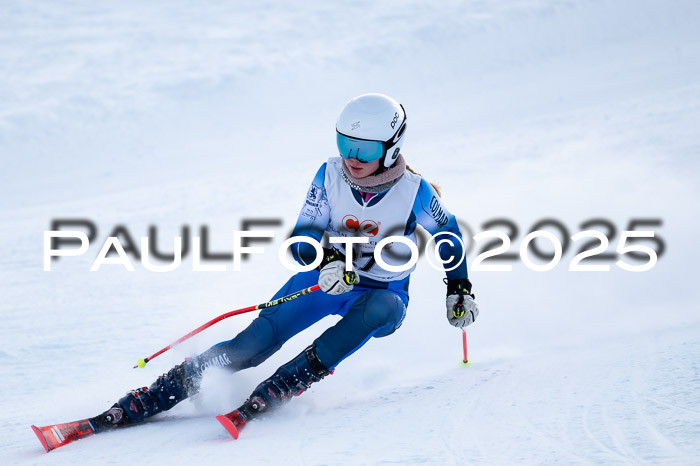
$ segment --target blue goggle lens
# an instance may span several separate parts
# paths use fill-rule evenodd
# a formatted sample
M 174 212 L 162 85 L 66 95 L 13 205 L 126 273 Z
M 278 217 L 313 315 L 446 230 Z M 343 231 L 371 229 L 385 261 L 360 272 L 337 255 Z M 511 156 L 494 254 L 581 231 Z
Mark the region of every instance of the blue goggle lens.
M 355 158 L 362 163 L 366 163 L 381 159 L 384 154 L 384 144 L 380 141 L 375 141 L 356 139 L 337 132 L 337 145 L 341 156 L 346 159 Z

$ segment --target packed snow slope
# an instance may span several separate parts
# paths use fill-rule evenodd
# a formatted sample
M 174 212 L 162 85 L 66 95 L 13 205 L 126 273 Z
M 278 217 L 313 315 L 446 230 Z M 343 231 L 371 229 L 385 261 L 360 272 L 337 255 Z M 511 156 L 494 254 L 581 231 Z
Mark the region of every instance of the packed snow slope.
M 0 8 L 0 464 L 205 464 L 234 461 L 238 464 L 485 464 L 620 463 L 695 464 L 700 463 L 700 320 L 696 287 L 700 137 L 700 3 L 693 1 L 600 0 L 502 1 L 319 2 L 2 2 Z M 328 377 L 269 418 L 251 424 L 234 442 L 213 417 L 236 408 L 255 386 L 335 321 L 329 317 L 293 339 L 262 366 L 233 375 L 210 372 L 200 398 L 182 404 L 145 425 L 93 437 L 45 454 L 29 427 L 78 419 L 102 412 L 128 390 L 148 384 L 173 365 L 244 328 L 253 316 L 240 316 L 221 323 L 139 370 L 131 370 L 135 362 L 218 314 L 269 299 L 290 274 L 278 262 L 276 250 L 292 226 L 317 166 L 335 153 L 333 122 L 346 100 L 365 92 L 385 92 L 404 104 L 410 121 L 404 155 L 415 169 L 442 186 L 445 205 L 476 235 L 491 219 L 508 218 L 518 227 L 509 252 L 517 254 L 523 237 L 539 219 L 557 219 L 569 232 L 543 227 L 561 239 L 584 230 L 590 219 L 606 219 L 617 231 L 594 225 L 609 236 L 612 255 L 631 219 L 649 219 L 666 249 L 649 272 L 627 272 L 614 265 L 622 255 L 607 260 L 608 272 L 574 272 L 567 269 L 583 243 L 570 244 L 556 268 L 535 272 L 518 259 L 494 264 L 512 265 L 511 272 L 471 272 L 482 315 L 468 331 L 472 367 L 460 367 L 461 334 L 445 322 L 443 277 L 422 258 L 412 278 L 408 314 L 402 328 L 390 337 L 371 341 Z M 212 252 L 231 252 L 233 231 L 249 218 L 281 219 L 274 241 L 237 271 L 194 273 L 190 254 L 173 273 L 150 273 L 136 260 L 134 273 L 114 264 L 88 272 L 105 239 L 120 224 L 137 240 L 156 225 L 159 250 L 168 251 L 184 224 L 196 235 L 206 224 Z M 97 236 L 84 256 L 54 260 L 51 272 L 43 271 L 43 233 L 57 218 L 87 218 L 97 226 Z M 484 246 L 471 247 L 470 264 Z

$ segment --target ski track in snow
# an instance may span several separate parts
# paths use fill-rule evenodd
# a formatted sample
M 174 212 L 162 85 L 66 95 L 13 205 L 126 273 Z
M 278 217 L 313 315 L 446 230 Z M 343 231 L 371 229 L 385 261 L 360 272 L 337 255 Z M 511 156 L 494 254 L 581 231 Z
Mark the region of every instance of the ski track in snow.
M 0 381 L 0 464 L 181 464 L 235 461 L 245 464 L 700 464 L 700 314 L 693 278 L 698 263 L 700 119 L 700 9 L 695 1 L 619 0 L 432 2 L 414 0 L 400 4 L 359 1 L 342 7 L 315 0 L 298 6 L 279 2 L 120 3 L 119 7 L 83 3 L 7 2 L 0 5 Z M 443 319 L 444 284 L 423 259 L 411 280 L 411 300 L 403 327 L 389 338 L 373 340 L 324 380 L 275 414 L 250 424 L 234 442 L 213 417 L 236 408 L 257 383 L 297 353 L 334 320 L 329 317 L 297 336 L 261 366 L 233 375 L 210 372 L 199 396 L 141 426 L 95 436 L 44 454 L 29 426 L 74 420 L 101 413 L 128 390 L 148 384 L 186 355 L 198 353 L 244 329 L 252 315 L 226 320 L 139 370 L 131 370 L 134 362 L 222 312 L 267 300 L 289 276 L 272 254 L 294 222 L 308 184 L 319 165 L 335 152 L 332 125 L 342 105 L 355 94 L 378 91 L 393 95 L 406 106 L 410 123 L 405 155 L 414 168 L 443 187 L 446 205 L 477 233 L 486 220 L 512 217 L 522 231 L 510 250 L 514 253 L 527 228 L 544 217 L 560 218 L 573 235 L 586 219 L 608 218 L 622 231 L 632 218 L 660 218 L 666 252 L 652 271 L 637 274 L 621 271 L 611 262 L 611 272 L 575 273 L 566 270 L 579 245 L 570 247 L 555 270 L 537 274 L 516 263 L 511 273 L 471 273 L 482 315 L 469 332 L 471 367 L 459 367 L 460 334 Z M 157 225 L 159 250 L 172 250 L 171 240 L 186 224 L 194 235 L 208 225 L 212 251 L 230 251 L 230 237 L 245 218 L 280 218 L 284 221 L 266 255 L 245 262 L 240 272 L 193 273 L 189 256 L 175 273 L 158 274 L 106 265 L 99 273 L 87 272 L 103 241 L 116 225 L 125 225 L 135 240 Z M 56 217 L 93 219 L 99 236 L 85 257 L 54 260 L 51 273 L 42 271 L 42 233 Z M 609 238 L 612 252 L 620 236 Z

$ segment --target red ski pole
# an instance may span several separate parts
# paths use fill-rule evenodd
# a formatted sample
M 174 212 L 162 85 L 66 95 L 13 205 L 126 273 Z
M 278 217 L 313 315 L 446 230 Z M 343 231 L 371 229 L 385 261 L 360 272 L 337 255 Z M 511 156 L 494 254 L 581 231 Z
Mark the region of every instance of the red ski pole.
M 147 358 L 138 359 L 137 364 L 134 368 L 144 368 L 148 362 L 166 351 L 197 334 L 216 323 L 229 317 L 249 312 L 272 307 L 292 300 L 320 289 L 319 285 L 315 285 L 280 298 L 253 306 L 232 311 L 223 314 L 213 319 L 175 341 Z
M 463 327 L 462 329 L 462 333 L 463 351 L 463 358 L 461 362 L 461 364 L 465 367 L 469 365 L 469 363 L 467 351 L 467 336 L 466 331 Z

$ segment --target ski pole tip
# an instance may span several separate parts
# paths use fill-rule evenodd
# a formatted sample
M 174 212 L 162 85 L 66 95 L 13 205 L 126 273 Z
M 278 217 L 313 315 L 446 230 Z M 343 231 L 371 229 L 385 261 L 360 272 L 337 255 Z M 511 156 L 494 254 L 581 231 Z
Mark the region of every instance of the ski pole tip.
M 147 360 L 145 359 L 138 359 L 137 362 L 137 366 L 134 366 L 134 368 L 138 367 L 141 368 L 145 368 L 146 364 L 147 364 Z
M 460 359 L 460 364 L 461 366 L 466 367 L 470 366 L 470 362 L 467 358 L 467 360 L 462 359 L 461 361 Z

